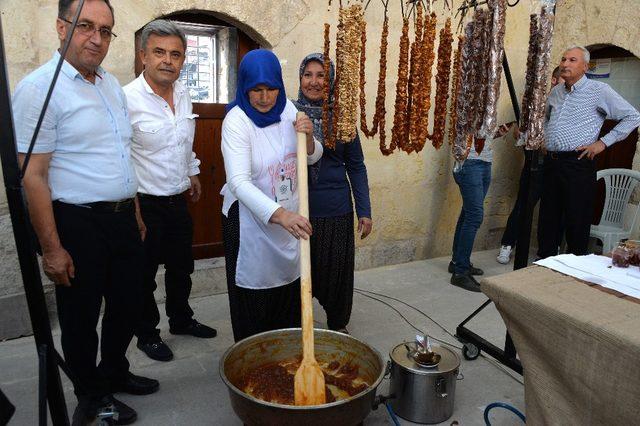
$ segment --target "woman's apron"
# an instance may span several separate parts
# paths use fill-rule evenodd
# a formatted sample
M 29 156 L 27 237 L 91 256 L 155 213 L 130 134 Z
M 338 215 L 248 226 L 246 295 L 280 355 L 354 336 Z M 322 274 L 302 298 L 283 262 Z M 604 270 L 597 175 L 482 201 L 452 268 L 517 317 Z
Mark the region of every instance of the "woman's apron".
M 240 240 L 236 271 L 236 285 L 246 288 L 257 289 L 272 288 L 288 284 L 299 278 L 299 243 L 289 232 L 279 225 L 271 223 L 265 224 L 254 216 L 248 208 L 239 201 Z M 297 213 L 298 209 L 296 135 L 292 121 L 283 118 L 281 122 L 264 128 L 256 128 L 256 138 L 252 138 L 252 183 L 267 196 L 287 210 Z

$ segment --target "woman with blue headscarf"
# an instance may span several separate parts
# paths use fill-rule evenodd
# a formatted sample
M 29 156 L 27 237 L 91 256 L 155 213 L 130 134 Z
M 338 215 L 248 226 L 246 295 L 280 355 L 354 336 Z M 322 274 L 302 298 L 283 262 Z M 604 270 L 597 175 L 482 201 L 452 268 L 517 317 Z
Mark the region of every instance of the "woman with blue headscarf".
M 227 182 L 223 188 L 223 231 L 228 291 L 234 339 L 237 341 L 264 331 L 300 326 L 299 238 L 308 239 L 312 232 L 310 221 L 298 214 L 298 195 L 296 154 L 297 142 L 296 131 L 307 134 L 307 164 L 313 164 L 321 158 L 323 150 L 321 143 L 314 138 L 312 123 L 307 116 L 296 121 L 297 109 L 286 97 L 279 60 L 272 52 L 260 49 L 247 53 L 240 64 L 235 101 L 228 106 L 222 129 L 222 146 Z
M 367 172 L 359 138 L 356 134 L 355 140 L 346 142 L 339 141 L 334 149 L 324 149 L 322 160 L 309 167 L 309 200 L 310 218 L 314 232 L 311 238 L 311 253 L 313 293 L 323 307 L 327 315 L 327 324 L 330 329 L 347 333 L 346 327 L 350 319 L 353 298 L 355 254 L 354 229 L 352 194 L 358 219 L 358 229 L 361 239 L 366 237 L 372 230 L 371 209 Z M 307 56 L 300 65 L 300 86 L 298 100 L 294 103 L 299 110 L 305 112 L 313 121 L 315 138 L 323 142 L 322 123 L 323 89 L 328 82 L 332 94 L 335 74 L 332 63 L 329 76 L 325 76 L 323 65 L 324 56 L 318 52 Z M 330 103 L 330 121 L 332 118 L 332 108 Z

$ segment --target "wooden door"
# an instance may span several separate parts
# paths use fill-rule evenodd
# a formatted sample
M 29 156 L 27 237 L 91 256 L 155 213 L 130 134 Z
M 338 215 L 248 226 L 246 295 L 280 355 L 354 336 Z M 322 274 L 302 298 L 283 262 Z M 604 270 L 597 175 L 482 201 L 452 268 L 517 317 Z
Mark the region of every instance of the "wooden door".
M 223 200 L 220 192 L 225 182 L 225 172 L 221 149 L 221 130 L 225 112 L 225 104 L 215 104 L 193 103 L 193 113 L 200 115 L 196 120 L 196 127 L 194 143 L 194 151 L 201 162 L 199 179 L 202 185 L 202 197 L 197 203 L 188 202 L 194 225 L 193 245 L 192 247 L 194 258 L 199 259 L 223 256 L 222 222 L 221 213 Z
M 200 115 L 196 120 L 196 127 L 194 143 L 194 151 L 201 162 L 199 179 L 202 185 L 202 197 L 197 203 L 188 203 L 194 226 L 193 243 L 192 247 L 194 259 L 199 259 L 223 256 L 222 219 L 221 215 L 223 199 L 220 193 L 226 179 L 221 149 L 221 128 L 225 113 L 225 104 L 193 102 L 193 113 Z M 183 22 L 199 24 L 223 26 L 232 26 L 227 23 L 205 12 L 188 11 L 167 15 L 162 18 Z M 239 29 L 237 29 L 238 34 L 237 53 L 237 65 L 248 51 L 261 47 L 257 43 Z M 136 43 L 135 70 L 136 76 L 142 72 L 143 66 L 138 56 L 140 30 L 136 35 Z
M 625 140 L 619 142 L 608 148 L 596 157 L 596 167 L 598 171 L 611 168 L 618 168 L 631 169 L 634 155 L 636 151 L 636 145 L 638 141 L 638 133 L 636 128 Z M 603 179 L 597 182 L 597 190 L 592 223 L 598 225 L 604 208 L 605 192 L 605 185 Z M 600 133 L 599 138 L 605 135 L 618 124 L 618 121 L 612 120 L 605 120 Z

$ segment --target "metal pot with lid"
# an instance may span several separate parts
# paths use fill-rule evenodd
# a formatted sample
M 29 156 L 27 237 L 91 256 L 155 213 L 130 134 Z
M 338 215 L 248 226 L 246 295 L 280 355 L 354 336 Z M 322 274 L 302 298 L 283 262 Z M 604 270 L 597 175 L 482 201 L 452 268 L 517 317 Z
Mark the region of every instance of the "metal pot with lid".
M 432 351 L 441 357 L 431 357 L 438 362 L 424 363 L 414 347 L 414 342 L 406 342 L 398 345 L 390 351 L 390 393 L 392 398 L 390 403 L 395 412 L 401 417 L 412 422 L 429 424 L 440 423 L 451 417 L 454 409 L 455 390 L 460 364 L 460 360 L 457 354 L 444 346 L 432 345 Z

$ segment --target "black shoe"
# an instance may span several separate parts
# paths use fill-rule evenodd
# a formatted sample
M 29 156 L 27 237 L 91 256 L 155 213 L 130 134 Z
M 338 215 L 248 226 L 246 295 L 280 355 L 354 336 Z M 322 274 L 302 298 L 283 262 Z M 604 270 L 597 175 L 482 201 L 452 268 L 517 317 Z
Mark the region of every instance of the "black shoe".
M 98 420 L 111 418 L 113 419 L 111 424 L 118 425 L 127 425 L 133 423 L 137 420 L 137 412 L 132 408 L 110 395 L 101 399 L 96 414 Z M 112 413 L 117 413 L 117 420 L 115 415 L 111 416 Z
M 149 343 L 141 342 L 138 338 L 137 346 L 140 350 L 144 352 L 149 358 L 160 361 L 169 361 L 173 359 L 173 354 L 170 348 L 161 340 L 153 342 L 147 342 Z
M 176 335 L 190 335 L 195 337 L 204 338 L 212 338 L 216 337 L 217 333 L 216 329 L 212 328 L 200 323 L 193 319 L 192 322 L 186 326 L 180 327 L 170 327 L 170 333 Z
M 485 273 L 482 269 L 474 267 L 471 263 L 469 271 L 471 275 L 482 275 Z M 448 272 L 451 273 L 455 273 L 455 264 L 451 260 L 448 267 Z
M 94 421 L 96 416 L 96 407 L 93 400 L 87 397 L 79 397 L 78 404 L 75 409 L 72 418 L 72 426 L 83 426 L 88 425 Z
M 126 393 L 134 395 L 146 395 L 154 393 L 159 390 L 159 383 L 157 380 L 134 375 L 130 372 L 127 372 L 126 376 L 121 381 L 113 382 L 111 388 L 113 393 Z
M 103 420 L 115 425 L 127 425 L 136 421 L 137 417 L 136 411 L 122 402 L 116 399 L 113 396 L 109 395 L 99 399 L 81 398 L 74 412 L 72 420 L 72 426 L 87 426 Z
M 451 278 L 451 284 L 469 291 L 476 292 L 481 292 L 480 285 L 471 274 L 456 274 L 454 273 Z

